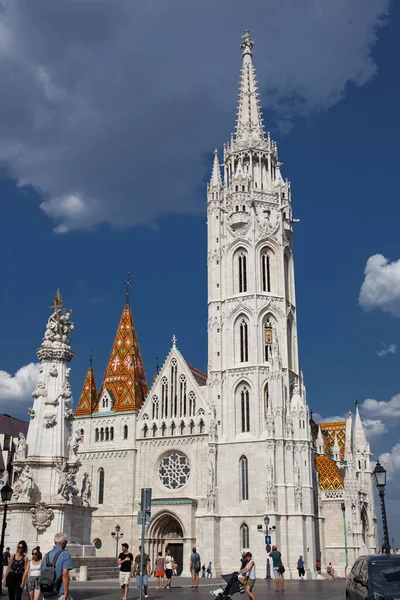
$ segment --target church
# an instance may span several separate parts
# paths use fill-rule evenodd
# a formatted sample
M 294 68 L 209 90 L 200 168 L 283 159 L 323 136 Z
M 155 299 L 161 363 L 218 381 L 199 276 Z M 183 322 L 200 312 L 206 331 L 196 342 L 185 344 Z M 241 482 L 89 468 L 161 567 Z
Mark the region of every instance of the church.
M 358 409 L 344 421 L 319 424 L 314 421 L 307 405 L 306 389 L 298 353 L 294 260 L 292 242 L 293 223 L 291 185 L 281 174 L 277 143 L 264 130 L 253 58 L 253 40 L 246 30 L 241 40 L 242 62 L 236 132 L 223 147 L 222 161 L 215 149 L 211 177 L 207 187 L 208 285 L 208 368 L 206 373 L 187 363 L 174 336 L 163 364 L 152 382 L 146 378 L 129 298 L 129 286 L 103 379 L 98 387 L 92 365 L 88 369 L 70 431 L 77 435 L 76 459 L 91 495 L 86 491 L 84 519 L 91 519 L 88 543 L 95 547 L 97 556 L 115 555 L 115 526 L 134 550 L 139 544 L 140 528 L 137 522 L 142 487 L 152 488 L 151 521 L 146 528 L 145 547 L 153 563 L 158 552 L 170 548 L 178 566 L 178 573 L 188 573 L 191 548 L 196 546 L 204 562 L 212 561 L 216 574 L 237 569 L 242 551 L 250 549 L 257 564 L 259 577 L 265 577 L 266 535 L 280 548 L 287 576 L 297 576 L 296 564 L 302 554 L 308 577 L 314 577 L 316 560 L 321 560 L 323 571 L 330 561 L 340 576 L 361 552 L 377 550 L 377 537 L 370 458 L 371 454 Z

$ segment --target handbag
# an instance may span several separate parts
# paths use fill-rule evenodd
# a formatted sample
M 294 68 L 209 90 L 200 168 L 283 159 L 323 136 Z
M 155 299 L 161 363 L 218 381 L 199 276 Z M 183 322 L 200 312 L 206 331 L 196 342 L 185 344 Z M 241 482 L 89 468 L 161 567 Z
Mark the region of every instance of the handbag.
M 278 571 L 281 575 L 285 573 L 285 568 L 282 562 L 281 562 L 278 568 Z

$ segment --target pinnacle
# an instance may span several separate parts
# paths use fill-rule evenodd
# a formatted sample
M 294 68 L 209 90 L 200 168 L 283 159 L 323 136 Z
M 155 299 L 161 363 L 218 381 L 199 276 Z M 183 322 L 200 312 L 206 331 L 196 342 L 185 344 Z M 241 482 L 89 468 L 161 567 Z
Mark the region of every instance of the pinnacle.
M 219 190 L 222 186 L 222 181 L 219 162 L 218 154 L 218 150 L 216 148 L 214 151 L 214 157 L 211 177 L 210 182 L 210 189 L 217 189 Z

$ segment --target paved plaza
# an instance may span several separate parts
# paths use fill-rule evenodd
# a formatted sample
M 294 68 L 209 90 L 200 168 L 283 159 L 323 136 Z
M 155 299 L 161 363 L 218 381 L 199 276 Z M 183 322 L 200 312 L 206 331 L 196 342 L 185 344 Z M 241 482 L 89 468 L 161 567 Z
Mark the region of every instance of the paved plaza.
M 345 580 L 340 578 L 333 581 L 324 580 L 306 581 L 290 580 L 286 582 L 286 588 L 284 594 L 274 592 L 275 588 L 274 582 L 259 578 L 254 589 L 256 600 L 264 599 L 269 597 L 273 599 L 283 597 L 287 600 L 299 599 L 310 600 L 344 600 Z M 218 579 L 212 580 L 200 581 L 199 590 L 195 591 L 191 590 L 191 580 L 177 577 L 173 582 L 173 588 L 169 590 L 157 590 L 155 580 L 149 584 L 149 600 L 183 599 L 193 595 L 199 600 L 211 600 L 210 590 L 215 589 L 223 581 Z M 108 580 L 104 581 L 92 581 L 84 583 L 76 582 L 71 582 L 71 594 L 75 600 L 120 600 L 120 594 L 117 580 Z M 137 600 L 138 596 L 136 586 L 133 579 L 127 600 Z M 247 595 L 236 594 L 233 598 L 238 599 L 249 600 Z

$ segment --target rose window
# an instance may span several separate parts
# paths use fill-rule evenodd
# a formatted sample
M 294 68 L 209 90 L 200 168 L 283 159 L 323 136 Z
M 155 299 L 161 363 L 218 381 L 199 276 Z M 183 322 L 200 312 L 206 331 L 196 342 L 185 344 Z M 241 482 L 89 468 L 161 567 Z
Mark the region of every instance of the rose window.
M 189 459 L 183 454 L 173 451 L 163 456 L 159 469 L 159 477 L 164 486 L 170 489 L 175 490 L 183 487 L 188 480 L 190 475 Z

